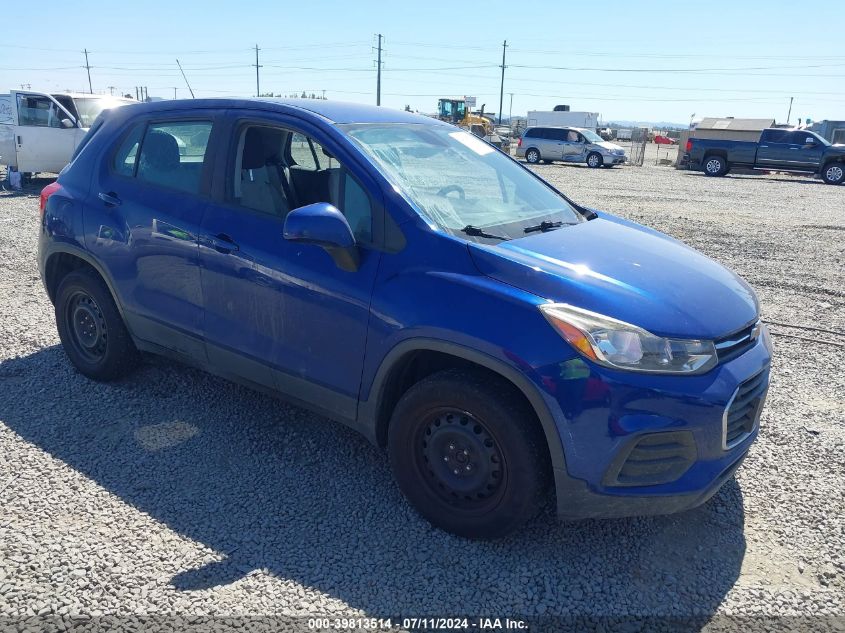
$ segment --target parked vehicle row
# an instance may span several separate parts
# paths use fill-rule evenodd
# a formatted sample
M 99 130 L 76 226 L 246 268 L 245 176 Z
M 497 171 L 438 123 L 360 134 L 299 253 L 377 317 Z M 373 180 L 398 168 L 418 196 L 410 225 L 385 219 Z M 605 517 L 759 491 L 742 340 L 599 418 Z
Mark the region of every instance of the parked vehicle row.
M 580 163 L 586 163 L 590 168 L 609 167 L 623 164 L 628 160 L 623 147 L 605 140 L 593 131 L 585 128 L 563 127 L 538 127 L 529 127 L 518 142 L 516 155 L 530 163 L 535 164 L 540 162 L 551 163 L 558 161 Z
M 101 95 L 83 94 L 51 94 L 29 91 L 12 91 L 7 94 L 0 94 L 0 163 L 24 173 L 36 173 L 40 172 L 57 173 L 69 162 L 76 148 L 96 118 L 103 110 L 136 102 L 132 100 Z
M 716 139 L 689 138 L 682 161 L 689 169 L 703 171 L 706 176 L 724 176 L 734 167 L 761 170 L 818 173 L 825 183 L 835 185 L 845 181 L 845 145 L 834 145 L 816 133 L 805 130 L 770 128 L 762 131 L 759 142 Z
M 736 274 L 672 238 L 570 200 L 523 165 L 472 134 L 431 118 L 388 109 L 318 100 L 196 100 L 121 107 L 100 114 L 68 168 L 43 193 L 37 261 L 67 357 L 82 374 L 106 381 L 131 371 L 142 352 L 162 354 L 286 398 L 350 426 L 387 451 L 398 484 L 413 506 L 434 525 L 464 536 L 490 538 L 510 533 L 538 512 L 552 486 L 561 519 L 677 512 L 706 502 L 736 471 L 756 436 L 769 379 L 771 348 L 755 294 Z

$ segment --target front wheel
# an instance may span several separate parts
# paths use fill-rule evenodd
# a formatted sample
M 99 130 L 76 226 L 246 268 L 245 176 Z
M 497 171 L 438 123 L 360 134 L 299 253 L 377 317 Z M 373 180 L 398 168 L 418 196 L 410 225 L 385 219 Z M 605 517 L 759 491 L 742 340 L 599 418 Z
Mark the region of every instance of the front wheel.
M 541 158 L 539 150 L 531 148 L 526 151 L 525 156 L 526 161 L 531 164 L 535 164 L 540 162 Z
M 845 163 L 831 163 L 824 167 L 822 174 L 822 178 L 825 183 L 833 185 L 841 184 L 845 179 Z
M 601 155 L 595 152 L 592 152 L 587 156 L 586 163 L 590 168 L 598 168 L 602 167 L 603 163 L 603 159 Z
M 486 539 L 502 537 L 512 532 L 538 512 L 545 492 L 549 465 L 543 437 L 533 413 L 509 385 L 495 377 L 474 371 L 451 369 L 431 375 L 409 389 L 399 401 L 392 416 L 388 433 L 388 451 L 394 475 L 402 492 L 419 513 L 435 526 L 460 536 Z
M 727 173 L 728 169 L 727 161 L 723 158 L 719 156 L 710 156 L 705 160 L 704 167 L 704 171 L 705 175 L 713 177 L 723 176 Z

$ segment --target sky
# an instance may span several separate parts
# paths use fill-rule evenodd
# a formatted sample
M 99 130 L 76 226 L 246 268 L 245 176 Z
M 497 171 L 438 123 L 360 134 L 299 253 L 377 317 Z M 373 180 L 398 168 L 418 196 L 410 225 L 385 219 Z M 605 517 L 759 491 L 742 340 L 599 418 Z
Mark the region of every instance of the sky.
M 147 86 L 150 97 L 190 97 L 175 60 L 179 58 L 196 97 L 255 96 L 255 45 L 259 46 L 260 90 L 285 95 L 314 93 L 338 100 L 376 103 L 376 34 L 383 34 L 382 105 L 433 113 L 441 96 L 476 96 L 487 112 L 499 112 L 503 42 L 507 40 L 503 114 L 524 115 L 529 110 L 547 110 L 558 104 L 601 114 L 601 120 L 670 121 L 684 125 L 707 116 L 761 117 L 786 122 L 792 96 L 791 120 L 845 119 L 845 51 L 842 47 L 845 4 L 826 2 L 667 2 L 650 1 L 463 2 L 287 1 L 214 2 L 146 0 L 132 3 L 79 0 L 55 5 L 49 1 L 6 13 L 0 45 L 0 90 L 89 91 L 84 49 L 88 54 L 93 92 L 135 94 L 135 86 Z

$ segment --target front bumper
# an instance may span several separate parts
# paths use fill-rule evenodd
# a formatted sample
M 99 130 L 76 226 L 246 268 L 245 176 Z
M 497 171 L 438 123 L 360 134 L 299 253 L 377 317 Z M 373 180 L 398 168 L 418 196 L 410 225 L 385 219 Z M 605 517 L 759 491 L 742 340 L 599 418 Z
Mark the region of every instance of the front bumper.
M 626 163 L 628 161 L 628 157 L 624 154 L 620 155 L 614 154 L 601 154 L 605 165 L 618 165 Z
M 759 417 L 768 387 L 770 354 L 761 339 L 750 350 L 700 376 L 651 375 L 609 370 L 589 364 L 579 358 L 539 370 L 541 382 L 563 444 L 566 467 L 555 471 L 558 517 L 564 519 L 615 517 L 671 513 L 693 508 L 707 501 L 735 473 L 759 431 Z M 735 421 L 740 412 L 731 408 L 743 386 L 755 387 L 753 407 L 748 408 L 747 426 L 736 433 L 726 426 L 728 410 Z

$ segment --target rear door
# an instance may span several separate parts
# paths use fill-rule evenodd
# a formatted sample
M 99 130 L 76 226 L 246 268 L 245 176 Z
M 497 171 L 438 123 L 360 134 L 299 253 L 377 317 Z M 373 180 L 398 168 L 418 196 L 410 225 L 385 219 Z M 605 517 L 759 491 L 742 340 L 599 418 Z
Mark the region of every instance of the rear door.
M 756 167 L 783 168 L 787 168 L 791 159 L 791 148 L 790 137 L 791 131 L 782 129 L 768 129 L 763 131 L 758 147 L 756 163 Z
M 27 172 L 58 172 L 68 163 L 79 140 L 81 131 L 77 128 L 75 118 L 50 95 L 36 92 L 12 91 L 11 95 L 15 102 L 17 113 L 17 127 L 15 131 L 15 141 L 18 171 Z M 63 119 L 70 123 L 70 127 L 62 126 Z
M 555 128 L 542 128 L 540 131 L 543 137 L 542 146 L 540 149 L 542 158 L 550 160 L 559 160 L 563 158 L 563 145 L 562 136 L 559 129 Z
M 214 152 L 214 133 L 221 114 L 212 110 L 187 110 L 176 113 L 131 120 L 104 157 L 92 183 L 84 214 L 86 247 L 108 268 L 119 294 L 130 330 L 139 338 L 197 360 L 203 360 L 202 325 L 203 312 L 197 236 L 210 185 L 209 158 Z
M 274 388 L 340 419 L 355 419 L 373 286 L 379 261 L 383 206 L 381 191 L 368 173 L 363 161 L 337 145 L 323 130 L 292 116 L 232 113 L 233 124 L 227 150 L 217 158 L 215 201 L 207 207 L 202 221 L 200 243 L 207 351 L 210 362 L 254 381 Z M 283 236 L 284 220 L 290 209 L 316 202 L 329 202 L 343 212 L 355 234 L 360 252 L 360 268 L 352 273 L 339 269 L 327 252 L 319 246 L 286 241 Z M 260 142 L 251 136 L 251 128 L 259 130 Z

